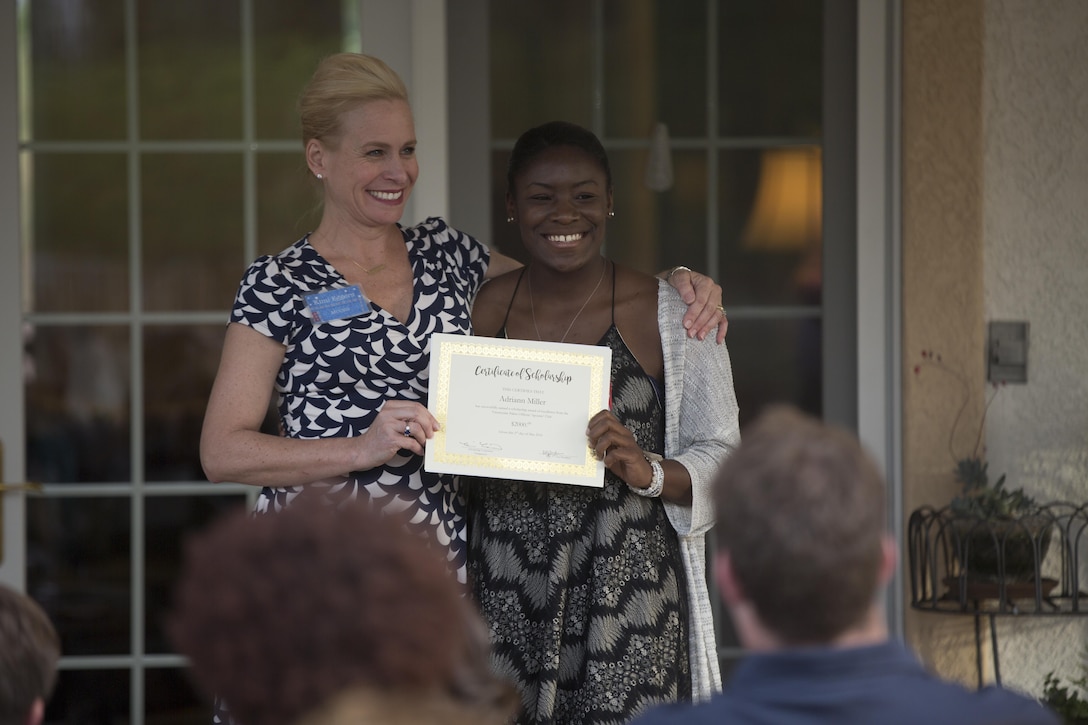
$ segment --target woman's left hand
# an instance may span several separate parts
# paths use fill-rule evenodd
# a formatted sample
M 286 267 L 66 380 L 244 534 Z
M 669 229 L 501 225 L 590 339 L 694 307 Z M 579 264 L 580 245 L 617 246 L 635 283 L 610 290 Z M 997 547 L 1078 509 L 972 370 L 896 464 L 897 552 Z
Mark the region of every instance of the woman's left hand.
M 728 320 L 722 302 L 722 288 L 714 280 L 707 276 L 684 267 L 675 267 L 665 276 L 666 281 L 679 292 L 684 302 L 688 304 L 688 309 L 682 322 L 690 337 L 696 337 L 701 341 L 717 327 L 716 343 L 721 344 L 725 339 L 728 327 Z
M 602 460 L 607 468 L 629 485 L 638 488 L 646 488 L 651 484 L 653 472 L 632 432 L 609 410 L 602 410 L 592 417 L 586 431 L 589 444 L 594 450 L 598 459 Z

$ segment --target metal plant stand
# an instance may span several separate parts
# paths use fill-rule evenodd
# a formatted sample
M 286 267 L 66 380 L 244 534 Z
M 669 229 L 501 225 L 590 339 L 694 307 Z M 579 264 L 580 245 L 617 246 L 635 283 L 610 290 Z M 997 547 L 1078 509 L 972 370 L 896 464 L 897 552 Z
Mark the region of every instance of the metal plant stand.
M 1029 515 L 1007 519 L 983 519 L 955 513 L 948 508 L 921 507 L 911 514 L 908 525 L 908 555 L 912 608 L 924 612 L 974 616 L 978 687 L 983 687 L 982 619 L 988 619 L 995 683 L 1001 685 L 996 616 L 1088 616 L 1088 594 L 1080 590 L 1079 575 L 1088 555 L 1088 503 L 1050 502 Z

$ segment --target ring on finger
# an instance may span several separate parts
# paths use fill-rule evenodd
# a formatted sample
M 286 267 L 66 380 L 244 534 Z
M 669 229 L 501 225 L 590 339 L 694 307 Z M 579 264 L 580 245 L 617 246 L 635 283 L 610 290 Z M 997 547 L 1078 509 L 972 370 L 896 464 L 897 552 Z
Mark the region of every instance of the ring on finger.
M 404 428 L 403 433 L 404 437 L 411 437 L 411 421 L 407 421 Z
M 723 305 L 719 305 L 718 304 L 717 309 L 722 313 L 723 317 L 727 317 L 727 314 L 725 309 Z

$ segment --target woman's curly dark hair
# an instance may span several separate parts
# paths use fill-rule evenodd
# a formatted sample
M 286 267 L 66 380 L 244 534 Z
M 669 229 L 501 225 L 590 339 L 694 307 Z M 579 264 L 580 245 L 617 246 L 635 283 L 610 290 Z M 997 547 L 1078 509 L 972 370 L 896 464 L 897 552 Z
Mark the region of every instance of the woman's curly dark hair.
M 204 692 L 222 697 L 239 723 L 246 725 L 280 725 L 289 723 L 348 688 L 362 686 L 404 691 L 461 690 L 466 653 L 480 650 L 467 623 L 477 616 L 437 553 L 421 539 L 406 532 L 401 520 L 379 515 L 360 503 L 336 509 L 301 499 L 277 514 L 252 516 L 241 510 L 220 520 L 187 542 L 185 560 L 168 629 L 178 650 L 189 657 L 194 678 Z

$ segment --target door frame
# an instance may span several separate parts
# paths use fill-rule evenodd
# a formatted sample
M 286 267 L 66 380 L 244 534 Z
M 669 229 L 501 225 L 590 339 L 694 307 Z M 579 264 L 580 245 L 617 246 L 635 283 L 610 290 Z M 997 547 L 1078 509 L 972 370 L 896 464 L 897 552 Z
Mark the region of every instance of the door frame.
M 5 3 L 6 12 L 0 13 L 0 47 L 5 49 L 0 55 L 0 109 L 0 341 L 0 381 L 0 442 L 3 446 L 3 465 L 0 471 L 0 482 L 21 482 L 25 480 L 24 392 L 22 315 L 23 311 L 22 279 L 21 218 L 19 187 L 18 114 L 18 61 L 16 53 L 18 3 Z M 25 495 L 16 491 L 0 493 L 3 508 L 1 540 L 4 555 L 0 562 L 0 583 L 25 591 Z

